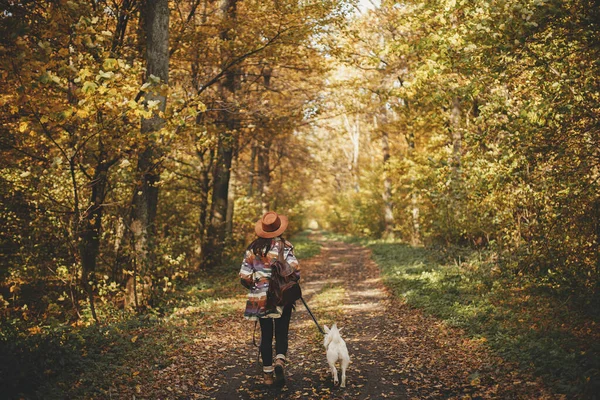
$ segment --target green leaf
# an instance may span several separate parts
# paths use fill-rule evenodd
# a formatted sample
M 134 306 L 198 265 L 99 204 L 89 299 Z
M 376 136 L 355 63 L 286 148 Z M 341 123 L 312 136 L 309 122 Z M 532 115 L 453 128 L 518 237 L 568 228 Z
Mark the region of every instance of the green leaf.
M 83 93 L 88 94 L 96 92 L 97 86 L 94 82 L 88 81 L 86 81 L 83 85 L 82 89 Z
M 107 71 L 112 71 L 118 69 L 118 62 L 116 59 L 112 58 L 107 58 L 106 60 L 105 58 L 103 65 L 103 69 Z

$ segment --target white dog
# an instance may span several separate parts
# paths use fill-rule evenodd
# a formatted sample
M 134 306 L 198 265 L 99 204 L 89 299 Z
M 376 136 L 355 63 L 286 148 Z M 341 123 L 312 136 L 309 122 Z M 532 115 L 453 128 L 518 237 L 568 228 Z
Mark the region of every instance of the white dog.
M 335 364 L 338 360 L 340 361 L 341 373 L 341 382 L 340 387 L 345 387 L 346 377 L 346 370 L 350 362 L 350 359 L 345 341 L 342 338 L 339 333 L 341 329 L 336 328 L 338 327 L 334 323 L 330 330 L 325 324 L 324 329 L 326 334 L 324 340 L 324 346 L 327 350 L 327 359 L 333 377 L 334 385 L 338 384 L 337 370 Z

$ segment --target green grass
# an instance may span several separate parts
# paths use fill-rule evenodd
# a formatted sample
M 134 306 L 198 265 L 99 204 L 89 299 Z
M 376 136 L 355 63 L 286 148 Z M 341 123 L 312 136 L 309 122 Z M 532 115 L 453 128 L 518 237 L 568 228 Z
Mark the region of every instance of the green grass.
M 336 233 L 335 232 L 321 231 L 322 234 L 326 240 L 343 241 L 341 242 L 356 244 L 361 244 L 366 245 L 369 241 L 368 239 L 359 237 L 342 234 Z
M 596 322 L 550 296 L 538 294 L 528 282 L 501 275 L 491 263 L 481 259 L 481 254 L 475 252 L 463 262 L 443 262 L 431 251 L 402 244 L 371 241 L 364 243 L 373 251 L 373 258 L 380 267 L 385 282 L 397 296 L 403 298 L 407 303 L 441 319 L 450 325 L 464 329 L 467 334 L 487 341 L 490 347 L 505 358 L 514 361 L 544 377 L 546 382 L 559 392 L 569 395 L 580 395 L 597 384 L 600 365 L 600 345 L 589 330 L 595 328 Z
M 299 233 L 292 237 L 290 240 L 294 246 L 294 253 L 298 259 L 303 259 L 310 258 L 319 254 L 321 250 L 321 245 L 317 242 L 310 239 L 309 236 L 313 231 L 308 230 Z

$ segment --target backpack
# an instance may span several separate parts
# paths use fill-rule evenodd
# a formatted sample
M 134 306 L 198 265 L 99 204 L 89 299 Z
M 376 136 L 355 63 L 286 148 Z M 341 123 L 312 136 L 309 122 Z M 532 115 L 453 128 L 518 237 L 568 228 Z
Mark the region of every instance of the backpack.
M 281 245 L 279 250 L 278 259 L 271 263 L 271 279 L 269 285 L 267 296 L 267 303 L 271 306 L 285 306 L 294 302 L 302 297 L 301 289 L 299 283 L 299 274 L 284 258 L 284 252 L 285 242 L 281 240 Z

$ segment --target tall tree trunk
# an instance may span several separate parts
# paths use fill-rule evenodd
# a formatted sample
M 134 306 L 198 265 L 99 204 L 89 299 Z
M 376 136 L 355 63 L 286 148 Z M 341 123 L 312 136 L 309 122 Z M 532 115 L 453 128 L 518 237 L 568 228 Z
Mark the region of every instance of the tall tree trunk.
M 460 123 L 461 113 L 460 98 L 454 97 L 452 101 L 452 107 L 449 119 L 449 127 L 451 135 L 452 145 L 452 152 L 447 163 L 451 166 L 448 199 L 446 210 L 446 242 L 449 243 L 460 236 L 460 218 L 459 214 L 461 210 L 460 198 L 462 197 L 461 168 L 462 135 Z
M 347 133 L 352 145 L 352 150 L 348 153 L 349 163 L 349 169 L 352 171 L 353 185 L 356 192 L 360 192 L 359 175 L 359 166 L 360 144 L 360 117 L 358 113 L 356 113 L 354 122 L 351 123 L 347 115 L 343 116 Z
M 90 183 L 91 187 L 90 205 L 82 215 L 80 219 L 78 248 L 82 266 L 82 285 L 85 290 L 89 300 L 90 308 L 93 318 L 98 322 L 98 318 L 96 314 L 93 295 L 93 285 L 95 281 L 95 272 L 98 254 L 99 254 L 103 205 L 106 193 L 108 168 L 115 162 L 107 162 L 102 160 L 98 162 L 95 168 L 93 179 Z
M 595 202 L 594 208 L 595 214 L 595 232 L 596 250 L 596 256 L 595 271 L 593 271 L 595 276 L 595 281 L 599 283 L 600 273 L 600 198 L 597 198 Z
M 207 235 L 203 252 L 203 257 L 205 265 L 210 268 L 216 265 L 219 261 L 225 244 L 228 203 L 229 185 L 233 155 L 233 144 L 229 142 L 234 141 L 233 134 L 231 132 L 221 135 L 218 145 L 216 164 L 214 168 L 213 179 L 213 189 L 211 201 L 210 216 L 207 231 Z M 226 127 L 230 127 L 234 124 L 229 120 Z
M 202 254 L 202 250 L 205 242 L 209 202 L 208 200 L 211 181 L 210 176 L 213 168 L 215 153 L 212 145 L 207 151 L 202 143 L 196 148 L 196 154 L 201 167 L 200 174 L 199 189 L 200 197 L 198 206 L 200 210 L 198 230 L 199 232 L 199 244 L 200 254 Z M 194 53 L 194 60 L 191 64 L 192 78 L 192 84 L 199 96 L 201 73 L 201 48 L 197 46 Z M 203 4 L 201 18 L 201 24 L 206 24 L 207 20 L 207 12 L 208 0 L 203 0 Z M 204 122 L 204 114 L 198 114 L 196 121 L 197 125 L 202 126 Z
M 139 182 L 133 197 L 132 229 L 135 243 L 137 272 L 143 277 L 147 274 L 153 261 L 153 244 L 155 232 L 154 225 L 158 203 L 158 188 L 157 184 L 160 178 L 160 169 L 159 165 L 160 151 L 155 145 L 150 137 L 150 133 L 158 131 L 164 126 L 164 119 L 158 114 L 166 110 L 166 95 L 157 88 L 145 94 L 145 101 L 159 101 L 158 110 L 149 118 L 143 118 L 141 124 L 141 132 L 145 135 L 146 139 L 144 150 L 138 158 L 137 170 L 139 178 Z M 145 16 L 146 50 L 147 79 L 150 80 L 151 76 L 160 78 L 161 84 L 167 84 L 169 67 L 169 15 L 168 0 L 148 0 L 145 4 L 143 15 Z
M 460 100 L 457 96 L 453 98 L 448 123 L 448 127 L 451 137 L 452 151 L 448 158 L 448 164 L 450 168 L 449 184 L 446 204 L 444 208 L 445 228 L 445 240 L 447 245 L 461 236 L 460 217 L 461 208 L 460 199 L 462 194 L 461 177 L 461 159 L 462 135 L 460 123 L 461 113 Z
M 420 219 L 420 212 L 418 200 L 418 196 L 417 191 L 413 189 L 411 196 L 411 213 L 413 225 L 413 235 L 411 239 L 411 245 L 417 245 L 421 243 L 420 228 L 419 217 Z
M 208 199 L 211 181 L 210 178 L 210 173 L 213 167 L 215 154 L 213 148 L 208 151 L 197 152 L 197 153 L 202 169 L 200 173 L 200 179 L 199 190 L 200 194 L 199 205 L 200 212 L 199 221 L 199 234 L 200 248 L 202 248 L 205 242 L 205 232 L 207 225 L 207 219 L 209 208 L 209 204 Z
M 415 174 L 411 174 L 410 182 L 411 184 L 411 210 L 412 226 L 412 230 L 411 245 L 417 245 L 421 243 L 420 225 L 419 220 L 420 213 L 419 204 L 418 200 L 419 198 L 413 175 Z M 407 141 L 408 146 L 407 153 L 408 158 L 412 158 L 415 151 L 415 140 L 414 133 L 407 133 L 405 137 Z
M 237 115 L 236 92 L 238 88 L 240 72 L 239 68 L 229 68 L 224 75 L 224 79 L 220 84 L 219 90 L 221 98 L 224 104 L 219 119 L 223 130 L 219 136 L 216 163 L 213 176 L 213 187 L 210 219 L 207 231 L 207 237 L 202 252 L 205 265 L 210 268 L 216 265 L 220 260 L 225 245 L 230 173 L 236 142 L 236 130 L 240 127 Z M 234 31 L 237 14 L 237 0 L 224 0 L 222 6 L 224 22 L 224 29 L 221 34 L 221 38 L 224 42 L 223 48 L 229 48 L 235 39 Z M 230 58 L 231 49 L 223 53 L 223 68 L 226 68 L 226 60 Z
M 452 137 L 452 143 L 453 147 L 451 163 L 453 184 L 454 184 L 456 189 L 460 183 L 461 154 L 462 150 L 462 134 L 460 126 L 461 111 L 460 100 L 457 96 L 453 100 L 452 109 L 450 118 Z
M 123 278 L 122 273 L 123 265 L 127 263 L 127 259 L 124 255 L 122 251 L 124 240 L 126 240 L 125 229 L 125 222 L 122 217 L 119 217 L 115 224 L 114 242 L 113 249 L 115 255 L 114 260 L 112 267 L 112 277 L 111 277 L 114 282 L 120 282 Z
M 269 130 L 262 133 L 265 138 L 263 142 L 258 144 L 256 149 L 257 165 L 257 190 L 259 194 L 262 208 L 262 213 L 264 214 L 272 209 L 273 205 L 271 201 L 270 191 L 271 175 L 270 155 L 271 151 L 272 141 Z M 264 86 L 267 90 L 270 88 L 273 69 L 270 67 L 265 65 L 262 70 L 263 82 Z M 268 126 L 268 121 L 264 121 L 263 126 Z
M 383 164 L 383 177 L 384 189 L 382 195 L 384 206 L 384 221 L 385 225 L 384 236 L 385 238 L 394 239 L 394 234 L 395 222 L 393 213 L 392 184 L 389 171 L 389 165 L 390 153 L 388 132 L 385 128 L 382 132 L 382 142 Z
M 233 221 L 235 198 L 235 173 L 233 167 L 232 169 L 229 181 L 228 193 L 228 197 L 226 217 L 226 225 L 225 236 L 228 238 L 232 238 L 233 230 Z
M 249 173 L 249 180 L 247 194 L 248 197 L 252 197 L 254 193 L 255 178 L 256 172 L 257 147 L 259 146 L 253 141 L 251 153 Z
M 257 163 L 258 165 L 258 192 L 260 196 L 263 214 L 271 210 L 270 184 L 271 180 L 270 152 L 271 142 L 267 142 L 258 147 Z

